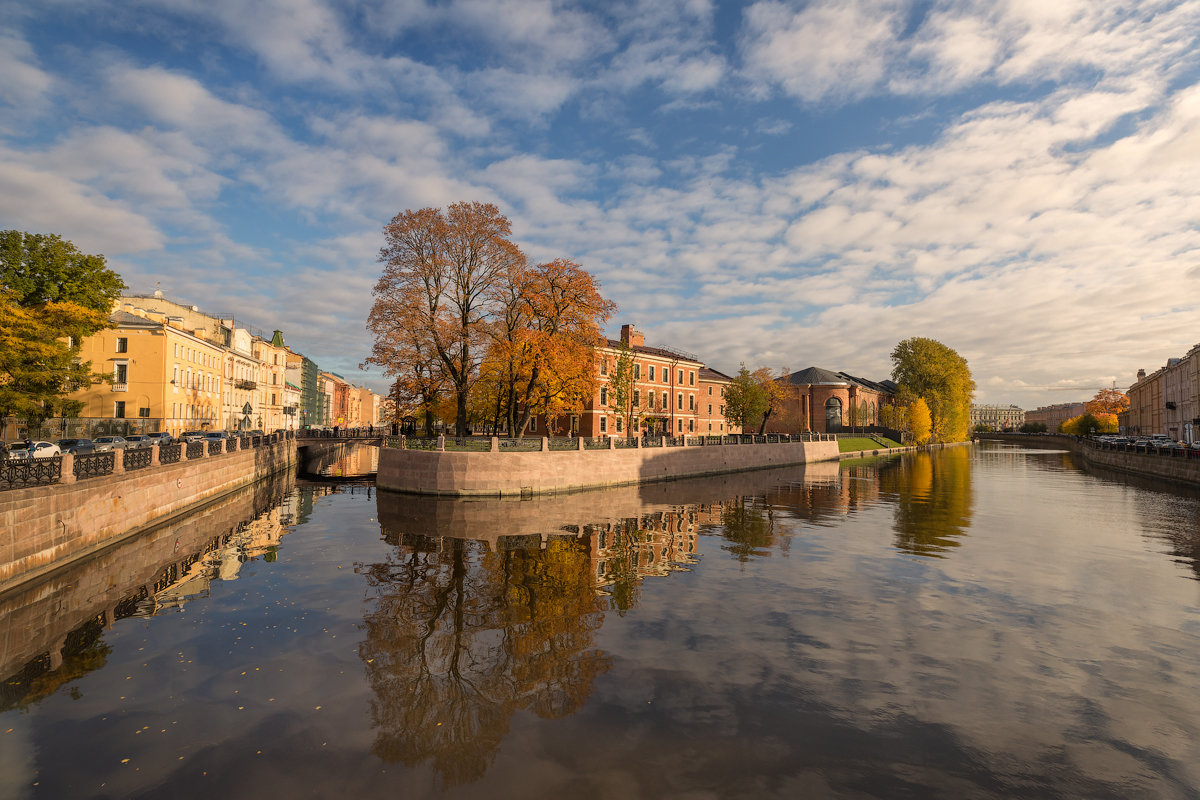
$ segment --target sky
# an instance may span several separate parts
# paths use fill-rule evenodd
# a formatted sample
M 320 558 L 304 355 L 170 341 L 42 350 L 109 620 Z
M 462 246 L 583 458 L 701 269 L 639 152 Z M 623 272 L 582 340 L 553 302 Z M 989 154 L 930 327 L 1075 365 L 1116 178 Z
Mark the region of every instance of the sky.
M 365 328 L 386 223 L 401 211 L 468 201 L 494 202 L 512 221 L 513 237 L 533 262 L 569 257 L 596 275 L 617 310 L 608 333 L 632 322 L 650 343 L 691 351 L 715 369 L 825 367 L 876 380 L 889 376 L 894 344 L 912 335 L 937 339 L 966 357 L 977 384 L 976 402 L 1035 406 L 1088 399 L 1102 386 L 1128 387 L 1140 367 L 1152 371 L 1200 341 L 1200 1 L 872 0 L 713 2 L 706 0 L 616 0 L 591 4 L 534 0 L 25 0 L 0 0 L 0 228 L 62 235 L 85 252 L 103 254 L 135 293 L 154 290 L 267 331 L 282 328 L 289 345 L 349 379 L 383 391 L 383 375 L 358 370 L 372 343 Z

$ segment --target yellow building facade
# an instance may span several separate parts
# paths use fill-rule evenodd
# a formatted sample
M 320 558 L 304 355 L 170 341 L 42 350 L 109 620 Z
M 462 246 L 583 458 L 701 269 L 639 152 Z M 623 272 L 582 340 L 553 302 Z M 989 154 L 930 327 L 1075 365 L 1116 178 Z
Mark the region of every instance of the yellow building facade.
M 79 416 L 86 427 L 80 434 L 169 432 L 174 435 L 186 430 L 221 428 L 223 348 L 208 339 L 203 329 L 188 331 L 158 315 L 144 316 L 118 310 L 111 318 L 115 326 L 91 336 L 81 344 L 81 358 L 92 363 L 93 370 L 111 378 L 111 383 L 102 383 L 74 393 L 70 396 L 84 404 Z

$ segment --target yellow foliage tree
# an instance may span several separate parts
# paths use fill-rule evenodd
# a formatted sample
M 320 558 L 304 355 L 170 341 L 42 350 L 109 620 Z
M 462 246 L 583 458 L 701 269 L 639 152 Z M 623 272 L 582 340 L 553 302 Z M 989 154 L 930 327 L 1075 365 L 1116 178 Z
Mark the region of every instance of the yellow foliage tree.
M 907 409 L 907 417 L 910 429 L 916 443 L 921 444 L 927 443 L 931 437 L 932 424 L 930 410 L 924 399 L 918 397 L 911 402 Z

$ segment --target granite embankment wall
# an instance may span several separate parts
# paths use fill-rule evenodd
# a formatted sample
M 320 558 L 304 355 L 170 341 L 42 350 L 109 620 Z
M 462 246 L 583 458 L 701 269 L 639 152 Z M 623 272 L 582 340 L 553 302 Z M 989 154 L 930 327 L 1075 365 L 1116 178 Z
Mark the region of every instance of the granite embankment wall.
M 539 451 L 509 452 L 449 452 L 385 448 L 380 452 L 377 486 L 382 489 L 417 494 L 458 497 L 477 496 L 526 496 L 646 483 L 839 459 L 837 441 L 811 441 L 778 443 L 619 448 L 603 450 L 550 451 L 544 447 Z
M 1118 472 L 1195 486 L 1200 485 L 1200 457 L 1179 453 L 1171 455 L 1116 449 L 1105 449 L 1072 436 L 1057 434 L 1044 434 L 1038 435 L 989 433 L 980 435 L 981 439 L 1010 442 L 1035 447 L 1056 447 L 1068 450 L 1088 464 Z
M 0 678 L 8 677 L 31 660 L 46 653 L 51 669 L 57 669 L 67 637 L 78 627 L 102 615 L 105 626 L 110 626 L 120 615 L 118 607 L 153 596 L 167 579 L 182 580 L 203 565 L 198 562 L 199 555 L 220 545 L 247 522 L 278 504 L 295 483 L 292 474 L 285 470 L 268 479 L 238 489 L 173 522 L 157 526 L 137 537 L 125 537 L 91 558 L 77 560 L 40 580 L 24 580 L 11 591 L 0 594 Z
M 293 466 L 296 455 L 296 440 L 289 439 L 254 448 L 165 464 L 154 463 L 148 468 L 126 472 L 119 469 L 111 475 L 57 484 L 0 492 L 0 594 L 21 582 L 37 577 L 173 517 L 188 512 L 224 494 Z M 63 474 L 71 475 L 70 456 L 63 456 Z

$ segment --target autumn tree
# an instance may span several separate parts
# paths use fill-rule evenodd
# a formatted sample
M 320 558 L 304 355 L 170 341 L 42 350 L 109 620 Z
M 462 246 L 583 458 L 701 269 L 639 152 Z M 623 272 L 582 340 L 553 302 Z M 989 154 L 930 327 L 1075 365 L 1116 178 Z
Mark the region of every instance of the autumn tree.
M 1066 420 L 1060 427 L 1061 432 L 1078 436 L 1086 436 L 1094 433 L 1105 434 L 1118 432 L 1118 424 L 1116 415 L 1109 413 L 1094 413 L 1089 412 Z
M 1122 392 L 1114 387 L 1101 389 L 1092 399 L 1085 404 L 1085 412 L 1096 415 L 1117 415 L 1128 410 L 1130 403 L 1129 398 Z
M 367 363 L 379 365 L 389 376 L 398 377 L 408 365 L 395 362 L 395 342 L 416 331 L 431 352 L 455 399 L 457 436 L 465 436 L 468 422 L 468 396 L 486 349 L 486 326 L 492 314 L 496 284 L 516 265 L 524 262 L 524 255 L 510 239 L 511 223 L 493 204 L 459 202 L 444 210 L 433 208 L 403 211 L 384 227 L 385 244 L 378 258 L 385 268 L 374 290 L 375 300 L 368 323 L 376 341 Z
M 759 435 L 763 434 L 769 419 L 785 407 L 785 403 L 788 396 L 788 385 L 779 380 L 788 374 L 788 370 L 783 367 L 776 376 L 768 367 L 760 367 L 753 372 L 752 376 L 765 396 L 767 405 L 759 424 Z
M 914 337 L 899 342 L 890 355 L 893 363 L 892 379 L 899 385 L 898 398 L 901 402 L 909 404 L 918 397 L 924 401 L 929 411 L 931 428 L 930 435 L 934 441 L 961 441 L 967 438 L 970 416 L 970 403 L 975 387 L 967 362 L 957 352 L 936 340 L 920 337 Z
M 106 327 L 114 304 L 125 285 L 118 274 L 107 268 L 104 256 L 83 254 L 72 243 L 52 234 L 34 234 L 8 230 L 0 232 L 0 416 L 18 416 L 36 425 L 53 414 L 77 414 L 81 405 L 66 396 L 103 379 L 92 371 L 90 363 L 78 361 L 81 341 Z
M 925 444 L 930 440 L 932 429 L 931 411 L 923 398 L 918 397 L 910 402 L 906 410 L 906 416 L 914 441 L 918 444 Z
M 744 364 L 740 365 L 739 372 L 725 388 L 725 417 L 730 426 L 739 426 L 743 432 L 763 420 L 771 406 L 772 396 L 764 382 L 761 369 L 753 373 Z
M 553 417 L 570 408 L 581 408 L 594 391 L 596 380 L 594 362 L 601 327 L 615 311 L 615 304 L 601 297 L 598 281 L 578 264 L 565 258 L 538 265 L 529 271 L 521 296 L 526 309 L 527 333 L 523 338 L 527 344 L 525 380 L 520 400 L 521 417 L 516 430 L 524 432 L 532 416 L 539 413 Z

